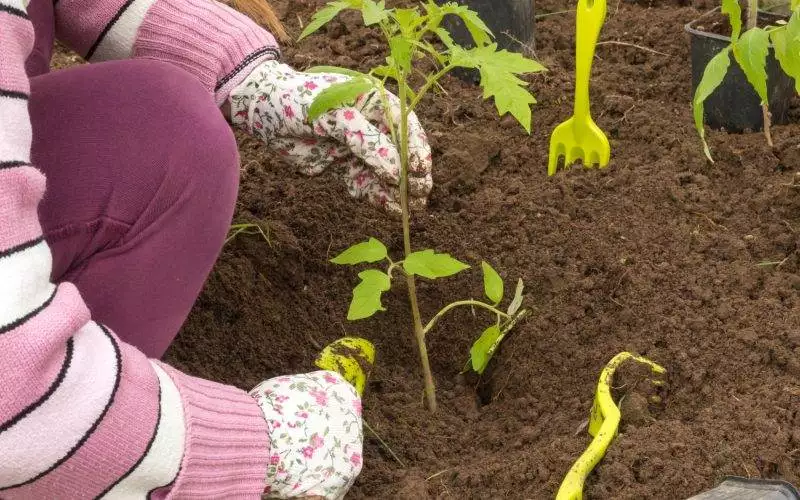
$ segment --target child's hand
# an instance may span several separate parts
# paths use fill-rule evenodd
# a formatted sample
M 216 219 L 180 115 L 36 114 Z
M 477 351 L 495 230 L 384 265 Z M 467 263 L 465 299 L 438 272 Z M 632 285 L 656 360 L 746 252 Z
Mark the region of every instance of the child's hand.
M 362 430 L 361 401 L 354 387 L 335 372 L 318 371 L 311 373 L 273 378 L 262 383 L 250 392 L 263 411 L 267 423 L 271 447 L 264 493 L 264 498 L 311 498 L 325 500 L 338 500 L 344 497 L 360 472 L 362 464 Z
M 249 77 L 232 92 L 230 98 L 232 123 L 262 138 L 269 148 L 308 175 L 318 174 L 331 165 L 339 166 L 344 172 L 344 179 L 350 193 L 357 198 L 365 197 L 371 202 L 399 213 L 399 196 L 400 160 L 397 147 L 392 141 L 387 121 L 385 104 L 377 91 L 371 91 L 357 98 L 354 104 L 330 111 L 309 124 L 307 112 L 317 95 L 332 84 L 344 81 L 350 78 L 339 74 L 311 73 L 298 72 L 276 61 L 266 61 L 254 70 Z M 426 135 L 414 113 L 409 116 L 409 193 L 412 206 L 424 206 L 432 187 L 431 166 L 431 152 Z M 393 122 L 398 123 L 400 115 L 399 98 L 387 93 L 386 99 Z

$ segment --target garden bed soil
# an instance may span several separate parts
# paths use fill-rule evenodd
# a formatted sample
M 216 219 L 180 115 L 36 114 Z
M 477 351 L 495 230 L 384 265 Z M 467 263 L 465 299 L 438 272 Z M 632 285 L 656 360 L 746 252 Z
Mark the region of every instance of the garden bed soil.
M 551 499 L 568 469 L 590 441 L 584 429 L 600 369 L 617 353 L 626 350 L 643 354 L 668 368 L 668 383 L 657 408 L 648 404 L 636 371 L 624 368 L 615 393 L 626 394 L 620 435 L 586 484 L 586 499 L 683 499 L 713 486 L 726 474 L 800 481 L 800 187 L 800 125 L 774 127 L 775 150 L 769 150 L 761 134 L 732 135 L 709 133 L 716 164 L 706 164 L 690 114 L 689 40 L 682 27 L 715 5 L 702 1 L 690 5 L 666 2 L 611 3 L 601 39 L 639 45 L 600 44 L 592 82 L 593 113 L 612 141 L 612 161 L 608 170 L 574 170 L 546 178 L 549 131 L 572 112 L 574 14 L 557 14 L 540 19 L 537 26 L 536 54 L 551 71 L 529 78 L 538 100 L 530 137 L 508 118 L 499 119 L 477 90 L 453 78 L 443 82 L 447 93 L 424 101 L 419 112 L 433 145 L 435 186 L 428 211 L 413 216 L 414 246 L 436 248 L 475 264 L 490 260 L 511 287 L 519 276 L 527 283 L 527 303 L 535 312 L 510 336 L 478 393 L 472 380 L 460 376 L 471 343 L 490 319 L 464 309 L 445 319 L 428 337 L 439 393 L 440 412 L 431 416 L 423 407 L 418 358 L 409 333 L 410 322 L 405 289 L 397 285 L 384 301 L 389 310 L 369 320 L 349 324 L 344 320 L 355 278 L 354 271 L 327 263 L 336 252 L 368 236 L 379 237 L 399 256 L 402 246 L 400 224 L 364 203 L 351 200 L 336 175 L 305 178 L 277 162 L 257 140 L 242 138 L 242 186 L 236 220 L 261 222 L 268 231 L 269 244 L 257 236 L 239 236 L 225 248 L 195 308 L 166 359 L 192 374 L 250 388 L 265 377 L 311 369 L 318 347 L 349 333 L 366 337 L 377 344 L 378 361 L 364 401 L 366 419 L 405 464 L 400 466 L 369 432 L 365 444 L 365 468 L 348 498 L 488 498 Z M 284 51 L 286 60 L 298 68 L 324 63 L 364 69 L 382 59 L 379 39 L 353 16 Z M 426 318 L 451 299 L 482 295 L 479 270 L 418 286 Z M 277 2 L 279 13 L 294 36 L 322 1 Z M 537 3 L 538 13 L 567 10 L 569 2 L 547 0 Z

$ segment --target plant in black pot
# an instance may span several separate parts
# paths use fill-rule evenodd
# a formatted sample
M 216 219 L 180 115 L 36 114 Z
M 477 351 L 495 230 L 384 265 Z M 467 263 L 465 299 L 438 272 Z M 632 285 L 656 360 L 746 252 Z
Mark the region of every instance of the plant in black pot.
M 744 8 L 748 18 L 743 22 L 743 10 L 738 0 L 722 0 L 722 7 L 687 25 L 687 30 L 692 36 L 693 109 L 695 125 L 700 136 L 706 156 L 713 161 L 705 136 L 704 125 L 733 132 L 763 129 L 768 143 L 772 147 L 770 128 L 772 123 L 785 123 L 788 113 L 789 101 L 794 93 L 800 93 L 800 0 L 791 0 L 789 17 L 759 11 L 759 0 L 748 0 Z M 731 33 L 729 37 L 714 32 L 713 25 L 708 16 L 719 12 L 728 17 Z
M 499 48 L 520 53 L 527 57 L 534 57 L 535 33 L 535 0 L 455 0 L 457 4 L 465 6 L 476 12 L 494 34 Z M 469 29 L 460 17 L 453 15 L 449 15 L 443 20 L 443 25 L 450 33 L 456 43 L 467 48 L 471 48 L 475 46 Z M 453 73 L 457 76 L 466 81 L 476 84 L 480 81 L 479 72 L 458 67 Z M 439 4 L 452 3 L 454 0 L 435 0 Z

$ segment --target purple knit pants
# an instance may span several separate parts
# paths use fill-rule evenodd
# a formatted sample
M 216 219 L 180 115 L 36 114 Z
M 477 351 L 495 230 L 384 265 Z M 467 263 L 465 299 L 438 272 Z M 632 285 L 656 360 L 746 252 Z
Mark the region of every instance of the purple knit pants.
M 162 356 L 187 316 L 218 255 L 230 224 L 238 189 L 239 156 L 233 134 L 210 95 L 192 75 L 165 63 L 147 60 L 106 62 L 47 73 L 53 39 L 52 1 L 32 2 L 30 12 L 36 31 L 36 45 L 27 65 L 32 87 L 30 109 L 33 128 L 32 160 L 47 176 L 48 187 L 40 209 L 40 218 L 54 257 L 53 280 L 75 283 L 96 319 L 112 328 L 119 336 L 153 358 Z

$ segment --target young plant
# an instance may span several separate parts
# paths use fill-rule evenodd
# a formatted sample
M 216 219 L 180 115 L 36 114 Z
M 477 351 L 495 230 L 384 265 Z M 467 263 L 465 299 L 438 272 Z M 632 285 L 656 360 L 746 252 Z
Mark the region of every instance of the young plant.
M 485 309 L 493 315 L 494 321 L 473 345 L 470 354 L 471 368 L 481 374 L 503 338 L 526 312 L 521 309 L 523 285 L 520 280 L 510 306 L 504 311 L 499 309 L 505 287 L 498 273 L 487 263 L 482 263 L 487 302 L 471 299 L 453 302 L 444 307 L 428 322 L 423 324 L 418 305 L 415 277 L 437 280 L 458 273 L 470 267 L 447 254 L 428 249 L 414 251 L 411 240 L 408 195 L 408 169 L 409 165 L 408 118 L 425 95 L 450 71 L 458 67 L 478 70 L 484 98 L 492 98 L 500 115 L 511 114 L 529 133 L 531 125 L 530 105 L 536 102 L 518 75 L 546 70 L 542 65 L 519 54 L 498 49 L 489 29 L 474 11 L 452 2 L 439 5 L 432 0 L 426 0 L 420 7 L 387 9 L 383 0 L 337 0 L 318 11 L 301 35 L 301 39 L 315 32 L 343 11 L 350 9 L 360 12 L 365 25 L 377 27 L 386 39 L 389 54 L 384 63 L 365 74 L 342 68 L 320 67 L 309 71 L 338 72 L 352 77 L 347 81 L 333 85 L 319 94 L 309 110 L 309 119 L 314 120 L 334 108 L 353 103 L 358 96 L 370 91 L 377 91 L 384 102 L 393 142 L 398 146 L 401 160 L 400 197 L 404 246 L 404 258 L 397 261 L 391 259 L 384 244 L 373 238 L 349 248 L 333 259 L 333 263 L 349 265 L 383 262 L 386 268 L 364 270 L 358 274 L 361 282 L 355 287 L 348 315 L 349 321 L 367 318 L 384 309 L 380 298 L 390 288 L 396 273 L 403 275 L 407 283 L 414 333 L 420 356 L 428 408 L 434 412 L 436 408 L 435 389 L 427 352 L 425 338 L 441 317 L 456 307 L 467 306 Z M 458 45 L 440 24 L 447 15 L 459 16 L 472 37 L 476 46 L 468 48 Z M 391 81 L 397 86 L 400 108 L 399 122 L 390 115 L 386 86 Z M 413 75 L 423 75 L 418 86 L 412 85 Z M 433 63 L 433 69 L 426 71 L 431 65 L 415 64 L 424 59 Z
M 241 234 L 247 234 L 251 235 L 260 234 L 271 248 L 272 244 L 269 237 L 269 227 L 265 231 L 259 224 L 253 223 L 241 223 L 239 224 L 233 224 L 229 229 L 228 235 L 223 244 L 227 244 Z
M 731 54 L 744 73 L 748 81 L 760 98 L 763 113 L 764 131 L 768 145 L 772 146 L 766 66 L 770 43 L 782 70 L 795 81 L 796 89 L 800 94 L 800 0 L 791 0 L 792 13 L 788 21 L 764 28 L 757 27 L 758 0 L 748 0 L 748 17 L 746 25 L 746 31 L 742 34 L 742 10 L 738 0 L 722 0 L 722 12 L 729 17 L 732 30 L 730 45 L 712 58 L 707 65 L 702 78 L 696 89 L 693 104 L 694 121 L 708 159 L 713 162 L 709 147 L 705 138 L 704 121 L 704 102 L 723 81 L 730 65 Z
M 439 253 L 429 249 L 407 253 L 404 259 L 396 261 L 392 260 L 385 245 L 374 237 L 369 240 L 353 245 L 330 261 L 336 264 L 344 265 L 373 264 L 380 263 L 384 266 L 379 269 L 372 268 L 359 272 L 360 283 L 354 288 L 347 319 L 353 321 L 368 318 L 380 311 L 386 310 L 381 301 L 382 294 L 390 289 L 396 272 L 404 275 L 411 284 L 416 276 L 431 279 L 436 279 L 454 275 L 471 267 L 445 253 Z M 421 320 L 414 289 L 409 284 L 409 290 L 415 334 L 419 350 L 425 386 L 426 401 L 431 412 L 436 410 L 435 388 L 428 358 L 425 340 L 427 335 L 448 312 L 458 307 L 468 307 L 484 309 L 495 318 L 472 345 L 467 368 L 481 375 L 501 343 L 518 321 L 528 314 L 527 309 L 522 309 L 524 285 L 522 279 L 518 280 L 513 298 L 505 310 L 499 309 L 505 293 L 505 286 L 501 277 L 489 263 L 481 262 L 486 300 L 467 299 L 452 302 L 441 309 L 424 326 Z

